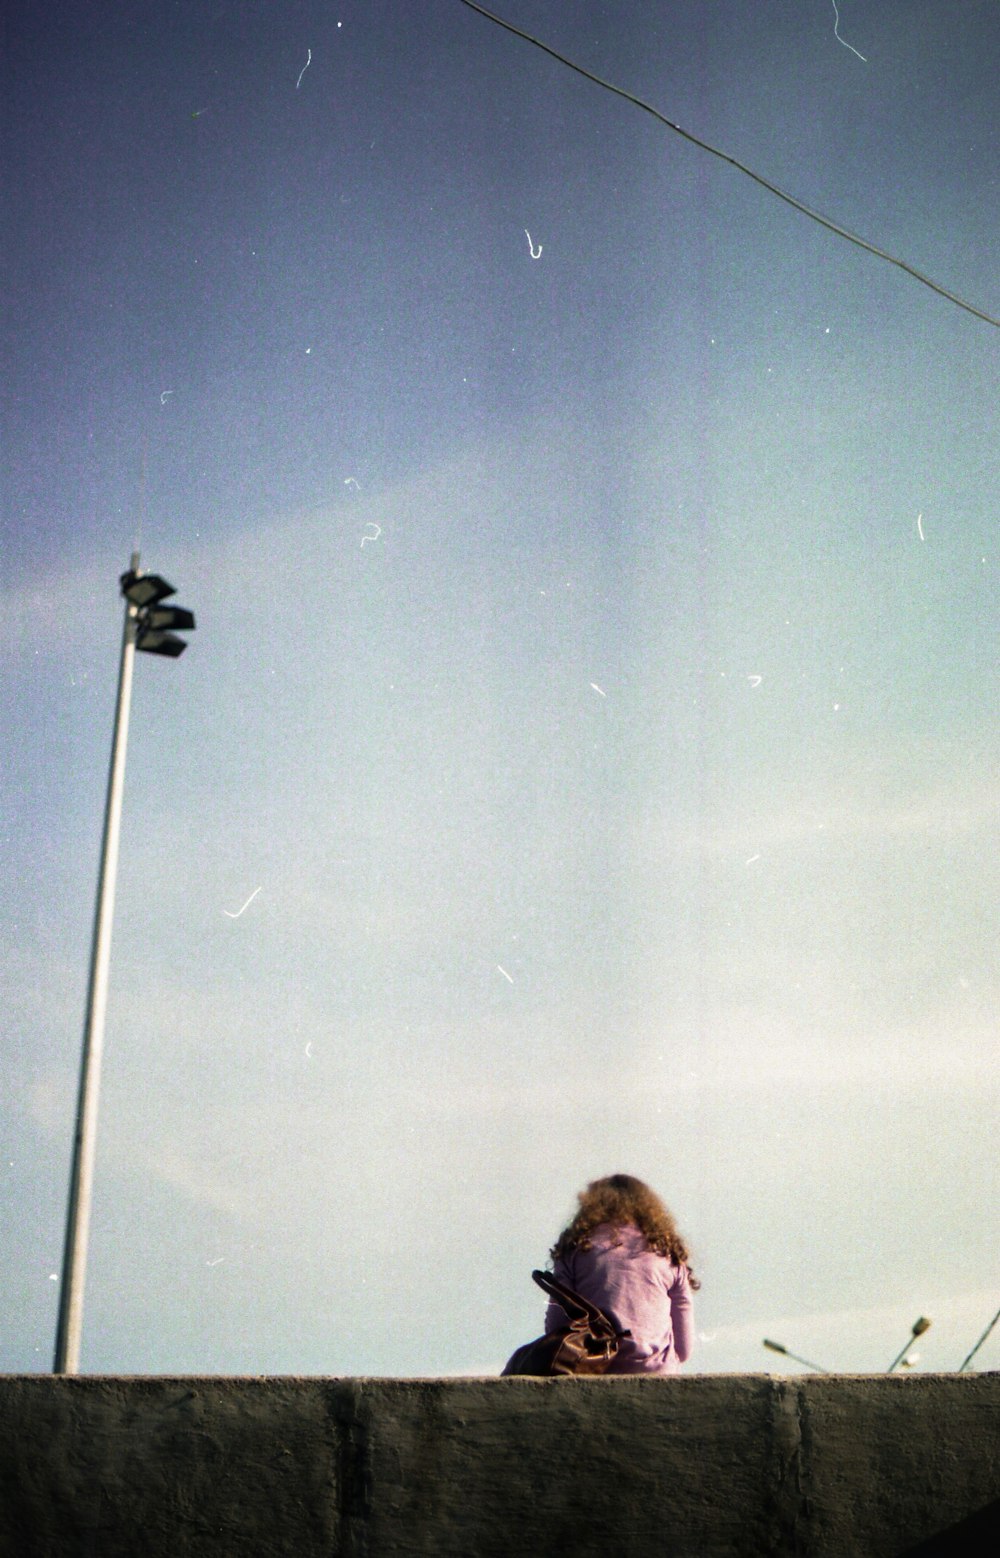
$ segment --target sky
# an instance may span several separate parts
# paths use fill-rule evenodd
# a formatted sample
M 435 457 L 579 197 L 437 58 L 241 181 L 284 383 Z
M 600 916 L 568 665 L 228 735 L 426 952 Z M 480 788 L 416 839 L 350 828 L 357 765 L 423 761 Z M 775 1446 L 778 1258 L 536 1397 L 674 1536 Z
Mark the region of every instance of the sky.
M 626 1171 L 649 1181 L 675 1213 L 700 1279 L 692 1372 L 797 1371 L 763 1337 L 833 1371 L 884 1371 L 923 1314 L 915 1370 L 956 1370 L 997 1309 L 997 329 L 822 227 L 722 162 L 456 0 L 113 0 L 99 7 L 11 0 L 3 30 L 2 738 L 0 1371 L 51 1369 L 121 623 L 118 581 L 134 550 L 198 618 L 181 659 L 136 656 L 80 1366 L 88 1373 L 491 1374 L 541 1326 L 543 1302 L 530 1280 L 592 1177 Z M 986 0 L 773 0 L 636 6 L 628 0 L 495 0 L 507 18 L 996 319 L 1000 11 Z M 1000 1364 L 996 1332 L 974 1366 Z

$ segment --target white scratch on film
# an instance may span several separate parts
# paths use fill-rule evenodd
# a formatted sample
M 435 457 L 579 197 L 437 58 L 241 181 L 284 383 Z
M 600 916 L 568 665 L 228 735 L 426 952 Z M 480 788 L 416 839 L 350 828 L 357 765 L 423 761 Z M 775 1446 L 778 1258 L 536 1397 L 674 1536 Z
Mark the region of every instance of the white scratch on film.
M 373 541 L 377 540 L 381 533 L 381 527 L 375 522 L 368 522 L 366 529 L 372 529 L 376 533 L 373 535 L 365 535 L 360 542 L 362 549 L 366 541 Z
M 925 539 L 922 527 L 922 512 L 918 514 L 917 523 L 917 527 L 919 536 L 922 542 L 926 540 Z
M 356 490 L 360 490 L 360 486 L 356 479 L 352 477 L 344 478 L 344 485 L 353 486 Z
M 590 684 L 591 688 L 603 698 L 606 698 L 606 693 L 595 683 L 591 682 Z
M 216 1259 L 211 1261 L 206 1261 L 206 1266 L 213 1267 L 224 1262 L 225 1257 L 220 1257 Z
M 758 853 L 748 859 L 745 863 L 749 865 L 757 861 L 761 858 L 761 855 Z
M 304 1053 L 307 1058 L 311 1058 L 312 1041 L 308 1041 L 305 1047 Z
M 296 89 L 299 88 L 302 78 L 311 63 L 311 48 L 307 48 L 307 60 L 300 73 L 296 85 Z
M 747 679 L 754 688 L 760 685 L 762 681 L 762 676 L 753 674 L 749 674 Z
M 501 965 L 497 964 L 496 966 L 505 979 L 513 985 L 514 981 L 512 977 Z
M 856 49 L 842 38 L 839 34 L 839 14 L 836 3 L 836 0 L 832 0 L 833 8 L 835 12 L 835 37 L 844 47 L 848 49 L 864 62 L 867 63 L 867 59 Z
M 166 398 L 174 393 L 170 388 L 161 392 L 160 399 L 161 406 L 166 404 Z
M 528 241 L 531 258 L 537 260 L 542 255 L 543 247 L 540 243 L 537 247 L 537 251 L 533 244 L 530 233 L 527 229 L 524 229 Z
M 221 911 L 227 916 L 235 919 L 241 916 L 249 906 L 249 905 L 261 890 L 259 886 L 250 896 L 240 910 L 234 913 L 226 910 Z

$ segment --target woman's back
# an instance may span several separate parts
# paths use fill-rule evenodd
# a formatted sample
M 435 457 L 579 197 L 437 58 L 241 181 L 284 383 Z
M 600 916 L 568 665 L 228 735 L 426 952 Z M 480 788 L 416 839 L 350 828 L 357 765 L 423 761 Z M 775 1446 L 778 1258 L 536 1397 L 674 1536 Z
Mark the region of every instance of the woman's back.
M 605 1222 L 588 1233 L 585 1247 L 573 1247 L 556 1257 L 554 1275 L 605 1311 L 611 1311 L 621 1326 L 633 1332 L 631 1337 L 624 1340 L 608 1372 L 614 1374 L 650 1373 L 671 1375 L 691 1355 L 693 1326 L 689 1275 L 686 1265 L 679 1265 L 650 1249 L 642 1232 L 633 1224 L 617 1225 Z M 550 1301 L 546 1316 L 546 1333 L 566 1326 L 566 1315 L 560 1306 Z

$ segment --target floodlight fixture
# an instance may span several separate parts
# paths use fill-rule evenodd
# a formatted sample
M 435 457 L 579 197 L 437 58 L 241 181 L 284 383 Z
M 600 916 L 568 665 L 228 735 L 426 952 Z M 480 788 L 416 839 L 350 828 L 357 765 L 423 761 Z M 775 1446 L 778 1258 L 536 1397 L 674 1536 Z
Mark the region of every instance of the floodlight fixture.
M 929 1318 L 921 1316 L 913 1324 L 910 1335 L 903 1347 L 886 1370 L 887 1373 L 892 1373 L 905 1358 L 914 1339 L 923 1334 L 930 1328 L 932 1322 Z
M 170 628 L 178 630 L 193 630 L 196 626 L 194 614 L 187 609 L 169 606 L 148 608 L 143 615 L 144 628 L 148 630 L 160 630 Z
M 176 593 L 176 589 L 159 575 L 140 573 L 137 566 L 130 569 L 120 577 L 122 595 L 135 607 L 145 607 L 156 603 Z
M 781 1344 L 766 1338 L 762 1340 L 764 1347 L 776 1353 L 789 1357 L 815 1372 L 827 1375 L 832 1372 L 796 1354 Z
M 130 603 L 135 649 L 177 659 L 187 647 L 184 640 L 176 636 L 177 631 L 192 631 L 196 625 L 193 613 L 184 608 L 174 606 L 164 607 L 160 603 L 177 592 L 175 588 L 159 575 L 141 573 L 135 566 L 120 577 L 122 595 Z
M 136 649 L 176 659 L 187 646 L 170 628 L 188 632 L 196 626 L 193 614 L 182 607 L 161 608 L 160 603 L 177 592 L 162 576 L 140 572 L 138 553 L 133 553 L 129 570 L 119 580 L 126 603 L 92 946 L 56 1338 L 54 1373 L 78 1374 L 82 1325 L 83 1296 L 93 1177 L 101 1059 L 107 999 L 111 936 L 133 667 Z
M 187 642 L 168 630 L 172 628 L 182 631 L 190 631 L 196 627 L 194 614 L 185 608 L 168 606 L 151 605 L 139 609 L 136 617 L 135 634 L 136 649 L 148 653 L 154 653 L 175 658 L 180 656 L 187 647 Z

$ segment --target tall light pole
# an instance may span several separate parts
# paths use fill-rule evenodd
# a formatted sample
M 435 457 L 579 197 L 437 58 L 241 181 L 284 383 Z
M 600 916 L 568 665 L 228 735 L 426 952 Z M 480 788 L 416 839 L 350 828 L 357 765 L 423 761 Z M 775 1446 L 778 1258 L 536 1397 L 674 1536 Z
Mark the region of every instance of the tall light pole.
M 801 1363 L 814 1372 L 829 1375 L 830 1371 L 805 1359 L 794 1353 L 781 1344 L 769 1339 L 764 1339 L 762 1344 L 765 1348 Z
M 887 1373 L 892 1373 L 899 1364 L 903 1362 L 910 1346 L 915 1339 L 926 1332 L 930 1327 L 932 1322 L 929 1318 L 921 1316 L 913 1323 L 910 1336 L 902 1349 L 888 1366 Z
M 59 1309 L 54 1364 L 55 1374 L 78 1374 L 84 1285 L 95 1150 L 100 1073 L 107 1002 L 108 975 L 134 655 L 136 649 L 177 658 L 187 644 L 167 629 L 191 630 L 196 626 L 193 614 L 183 608 L 163 607 L 159 604 L 175 591 L 162 577 L 140 573 L 138 552 L 132 554 L 129 571 L 120 580 L 125 606 L 116 707 L 92 945 Z
M 985 1342 L 1000 1319 L 1000 1311 L 999 1309 L 980 1337 L 971 1351 L 962 1362 L 957 1372 L 964 1372 L 976 1354 Z

